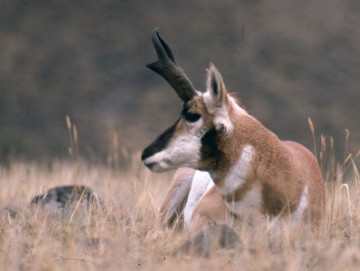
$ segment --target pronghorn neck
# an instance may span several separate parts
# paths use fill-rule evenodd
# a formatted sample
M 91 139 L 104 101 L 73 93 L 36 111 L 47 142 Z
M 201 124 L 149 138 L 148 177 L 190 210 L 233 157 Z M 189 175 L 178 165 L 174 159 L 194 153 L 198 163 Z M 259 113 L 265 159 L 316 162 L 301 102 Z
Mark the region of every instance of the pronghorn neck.
M 209 172 L 220 194 L 224 197 L 226 205 L 229 211 L 234 214 L 240 214 L 245 209 L 251 208 L 257 210 L 261 213 L 266 213 L 272 215 L 288 214 L 297 211 L 302 214 L 302 210 L 306 208 L 307 202 L 301 203 L 301 197 L 302 193 L 308 194 L 305 190 L 304 181 L 300 181 L 302 173 L 289 150 L 288 144 L 282 141 L 253 117 L 249 115 L 238 115 L 232 118 L 233 124 L 233 132 L 223 137 L 219 135 L 217 145 L 217 150 L 218 154 L 217 167 L 210 169 Z M 302 209 L 296 209 L 302 204 Z M 287 189 L 290 185 L 292 189 Z
M 237 190 L 241 186 L 248 182 L 251 182 L 250 173 L 253 169 L 253 161 L 256 154 L 256 150 L 254 146 L 249 144 L 243 145 L 237 160 L 230 162 L 227 158 L 228 165 L 222 167 L 220 171 L 210 171 L 210 175 L 211 175 L 221 194 L 225 196 L 231 194 Z
M 269 163 L 274 155 L 279 156 L 278 152 L 282 152 L 283 148 L 282 143 L 276 135 L 263 126 L 260 122 L 250 115 L 246 114 L 234 114 L 231 118 L 233 125 L 233 129 L 230 134 L 220 135 L 214 132 L 215 139 L 207 141 L 213 144 L 213 155 L 214 159 L 209 164 L 208 170 L 216 185 L 220 193 L 225 197 L 229 198 L 242 187 L 243 189 L 242 193 L 246 193 L 246 191 L 252 189 L 254 185 L 254 179 L 258 177 L 257 173 L 259 165 L 261 167 L 263 163 Z M 204 150 L 208 149 L 204 146 Z
M 232 126 L 233 128 L 231 132 L 224 134 L 215 130 L 211 130 L 203 137 L 202 156 L 206 162 L 202 165 L 204 170 L 208 170 L 216 183 L 220 184 L 223 179 L 226 178 L 235 179 L 239 174 L 243 175 L 254 166 L 252 162 L 254 159 L 260 145 L 264 149 L 262 145 L 267 144 L 268 139 L 272 144 L 276 144 L 279 140 L 274 134 L 265 128 L 262 124 L 249 114 L 239 113 L 239 111 L 234 111 L 235 112 L 231 117 Z M 271 151 L 270 146 L 268 147 L 269 151 Z M 242 175 L 242 179 L 246 178 Z

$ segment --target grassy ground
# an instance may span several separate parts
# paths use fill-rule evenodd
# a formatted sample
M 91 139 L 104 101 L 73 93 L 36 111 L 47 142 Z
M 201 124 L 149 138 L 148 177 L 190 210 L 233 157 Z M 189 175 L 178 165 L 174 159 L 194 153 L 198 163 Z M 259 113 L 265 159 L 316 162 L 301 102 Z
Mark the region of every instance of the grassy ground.
M 238 225 L 237 231 L 244 244 L 243 248 L 235 251 L 217 251 L 209 258 L 184 255 L 173 255 L 173 251 L 181 245 L 188 237 L 186 233 L 162 228 L 157 221 L 157 212 L 171 178 L 171 173 L 153 174 L 143 168 L 139 162 L 139 154 L 127 158 L 129 167 L 125 170 L 77 162 L 27 163 L 16 161 L 7 166 L 0 166 L 0 208 L 2 208 L 0 220 L 0 270 L 204 270 L 360 270 L 360 238 L 359 179 L 357 168 L 350 157 L 336 170 L 334 164 L 325 171 L 327 181 L 327 213 L 321 226 L 314 231 L 304 230 L 291 230 L 275 235 L 270 224 L 266 230 Z M 75 208 L 68 214 L 54 214 L 38 208 L 29 208 L 29 203 L 34 195 L 54 186 L 73 183 L 89 185 L 97 191 L 104 201 L 107 210 L 95 212 L 93 208 L 87 209 Z M 17 210 L 16 217 L 4 207 Z

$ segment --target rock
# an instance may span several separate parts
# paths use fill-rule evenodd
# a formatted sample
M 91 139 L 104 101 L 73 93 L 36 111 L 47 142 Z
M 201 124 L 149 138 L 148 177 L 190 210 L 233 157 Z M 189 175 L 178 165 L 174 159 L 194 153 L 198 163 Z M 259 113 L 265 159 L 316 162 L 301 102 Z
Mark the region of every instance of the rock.
M 79 201 L 84 202 L 88 205 L 97 204 L 101 204 L 100 200 L 97 194 L 94 190 L 89 187 L 82 185 L 68 185 L 64 186 L 60 186 L 49 189 L 46 193 L 39 195 L 34 196 L 31 202 L 31 206 L 41 206 L 51 208 L 59 209 L 67 207 L 73 205 L 77 204 Z

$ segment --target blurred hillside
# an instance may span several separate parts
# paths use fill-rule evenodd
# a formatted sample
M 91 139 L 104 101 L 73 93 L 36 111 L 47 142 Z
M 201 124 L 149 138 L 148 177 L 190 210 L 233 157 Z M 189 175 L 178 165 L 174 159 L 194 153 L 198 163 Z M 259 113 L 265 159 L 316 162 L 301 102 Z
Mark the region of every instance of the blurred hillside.
M 112 148 L 112 134 L 118 134 L 119 145 L 131 149 L 142 149 L 178 117 L 181 107 L 180 101 L 164 80 L 145 68 L 145 64 L 153 61 L 155 57 L 150 38 L 151 32 L 158 25 L 163 36 L 171 45 L 178 61 L 199 89 L 205 89 L 205 69 L 211 61 L 219 68 L 229 89 L 235 92 L 251 113 L 282 138 L 298 140 L 313 150 L 312 137 L 307 124 L 307 118 L 312 117 L 318 138 L 323 134 L 334 137 L 338 155 L 343 156 L 346 127 L 351 133 L 350 150 L 356 152 L 360 147 L 359 117 L 360 113 L 360 4 L 359 0 L 268 1 L 254 0 L 232 1 L 211 0 L 177 1 L 110 1 L 28 0 L 24 1 L 0 0 L 0 160 L 15 155 L 31 158 L 68 157 L 69 138 L 64 117 L 69 115 L 78 128 L 80 154 L 88 158 L 105 158 Z

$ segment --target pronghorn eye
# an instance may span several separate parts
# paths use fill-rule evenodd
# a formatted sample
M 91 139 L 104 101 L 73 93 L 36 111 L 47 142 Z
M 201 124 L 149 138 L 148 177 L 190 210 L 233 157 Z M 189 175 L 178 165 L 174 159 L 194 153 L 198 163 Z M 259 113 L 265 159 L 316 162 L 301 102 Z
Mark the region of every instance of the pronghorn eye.
M 184 117 L 187 122 L 195 122 L 199 120 L 201 116 L 200 114 L 196 113 L 187 112 L 183 114 Z

